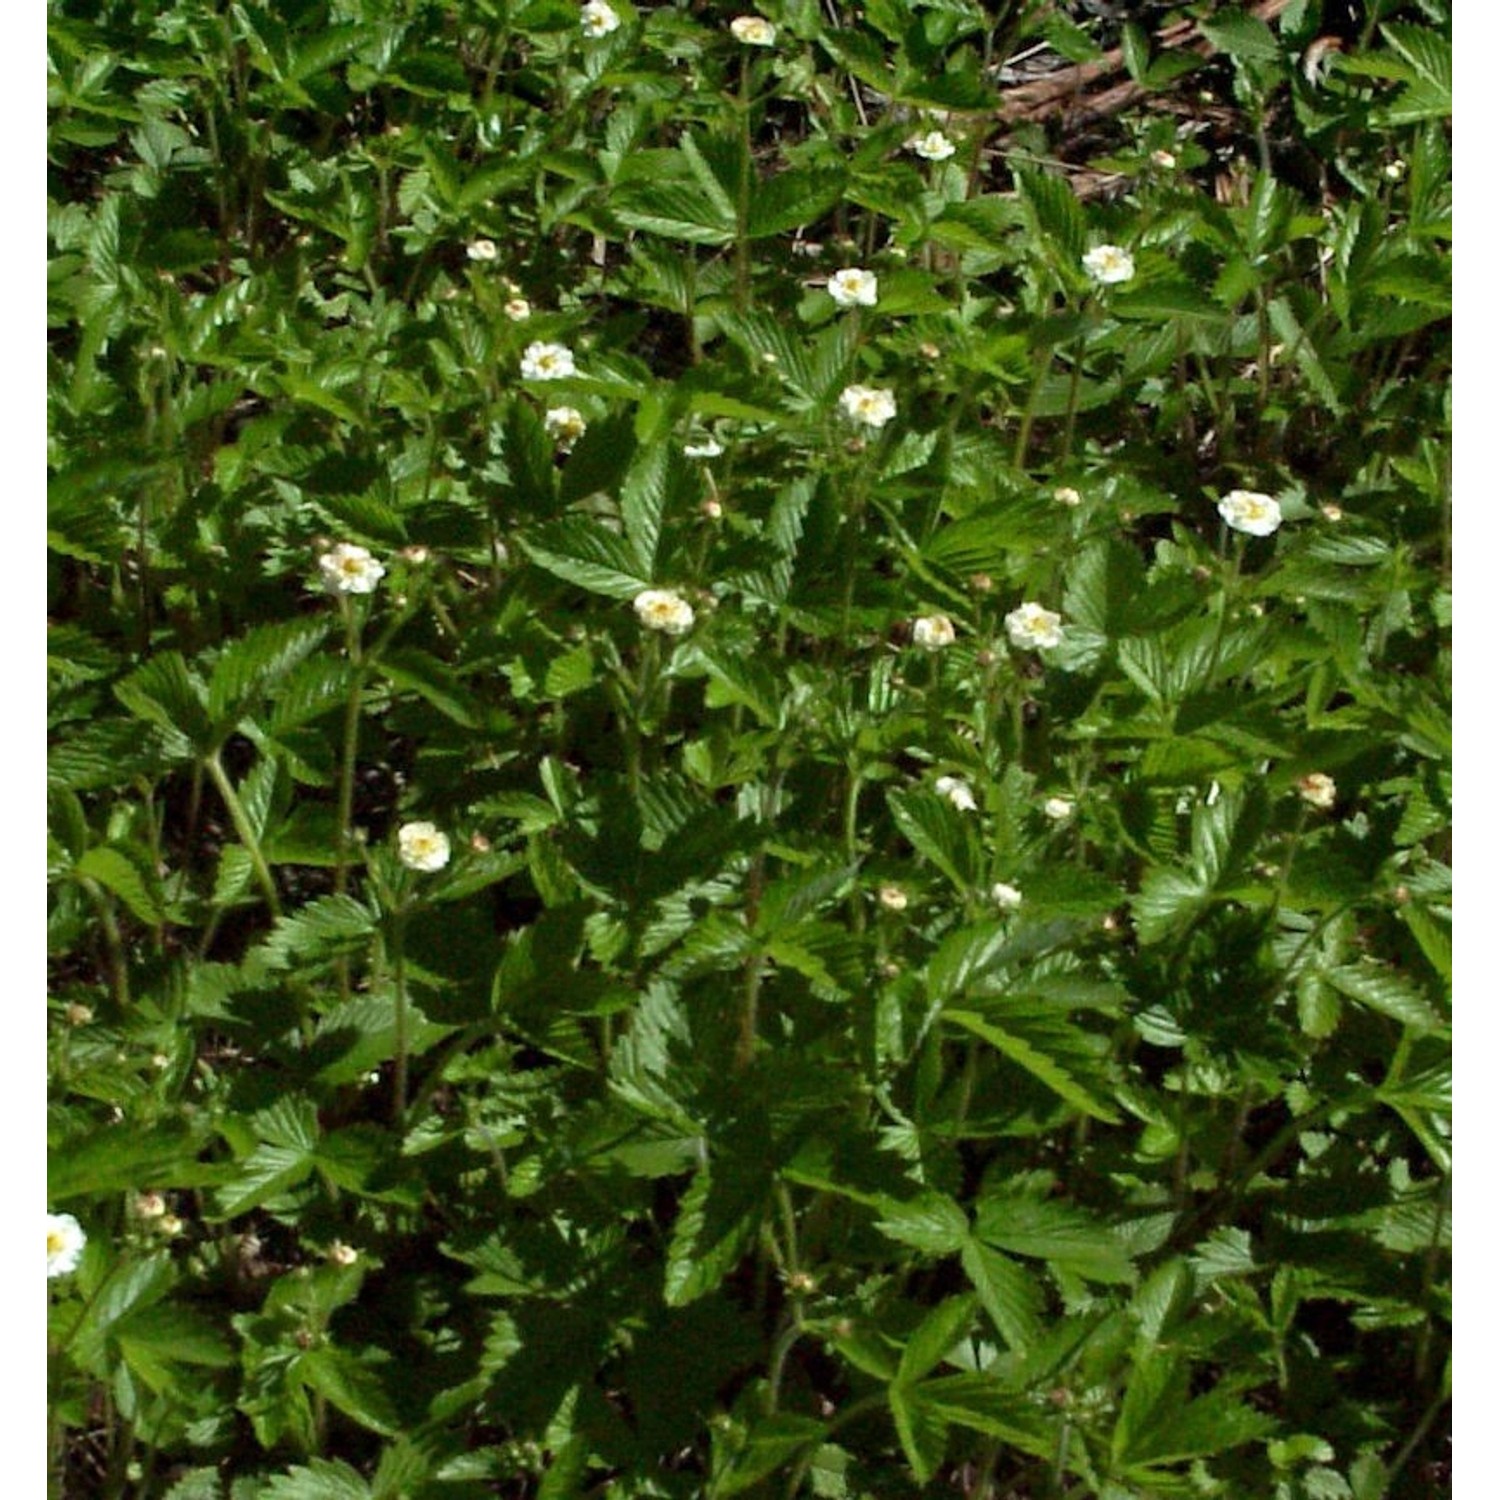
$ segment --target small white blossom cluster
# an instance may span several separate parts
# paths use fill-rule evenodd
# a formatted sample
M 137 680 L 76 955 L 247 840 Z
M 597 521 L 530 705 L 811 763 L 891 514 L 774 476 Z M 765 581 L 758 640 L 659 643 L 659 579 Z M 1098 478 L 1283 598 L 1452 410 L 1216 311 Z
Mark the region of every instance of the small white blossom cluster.
M 633 606 L 642 624 L 647 628 L 657 630 L 671 636 L 678 636 L 686 633 L 693 625 L 695 617 L 692 606 L 675 591 L 664 589 L 644 590 L 634 598 Z
M 1122 283 L 1132 279 L 1135 273 L 1134 261 L 1129 252 L 1118 246 L 1107 244 L 1095 247 L 1082 257 L 1084 269 L 1094 281 L 1104 285 Z
M 1011 644 L 1021 650 L 1048 649 L 1060 645 L 1063 639 L 1061 616 L 1035 602 L 1027 601 L 1006 615 L 1004 622 Z
M 1072 799 L 1055 794 L 1044 801 L 1042 809 L 1044 815 L 1054 821 L 1064 821 L 1072 815 L 1075 805 Z
M 760 16 L 743 15 L 734 18 L 730 23 L 729 28 L 735 39 L 746 45 L 768 47 L 775 44 L 776 27 Z
M 559 344 L 539 341 L 529 344 L 524 351 L 521 366 L 521 374 L 524 379 L 549 380 L 571 377 L 577 372 L 573 354 L 567 347 Z
M 526 320 L 530 318 L 532 311 L 531 305 L 525 297 L 515 296 L 507 300 L 502 309 L 505 315 L 509 320 L 517 322 Z
M 873 307 L 877 304 L 878 292 L 878 279 L 873 273 L 859 268 L 844 268 L 833 274 L 829 279 L 827 289 L 836 304 L 842 307 L 863 306 Z
M 448 838 L 431 822 L 419 821 L 403 825 L 398 831 L 398 853 L 401 863 L 408 868 L 423 873 L 431 873 L 442 869 L 450 860 L 450 844 Z
M 494 261 L 497 257 L 498 251 L 494 241 L 487 238 L 479 238 L 469 243 L 466 248 L 466 256 L 472 261 L 481 263 Z
M 960 812 L 976 811 L 978 806 L 972 788 L 969 783 L 960 777 L 945 775 L 937 778 L 934 784 L 934 790 Z
M 908 149 L 923 159 L 938 162 L 946 160 L 955 154 L 956 146 L 941 130 L 933 129 L 920 136 L 916 137 L 907 142 Z
M 990 899 L 1002 912 L 1013 912 L 1021 906 L 1023 898 L 1020 890 L 1012 884 L 997 882 L 992 885 L 990 892 Z
M 945 614 L 917 618 L 912 627 L 912 643 L 926 650 L 935 652 L 953 644 L 956 638 L 956 632 L 951 620 Z
M 617 30 L 621 23 L 617 14 L 605 0 L 585 0 L 580 13 L 581 25 L 585 35 L 591 39 L 599 39 Z
M 1218 501 L 1218 510 L 1225 523 L 1233 529 L 1257 537 L 1265 537 L 1275 532 L 1282 523 L 1282 513 L 1278 500 L 1264 493 L 1235 489 Z
M 1296 783 L 1300 797 L 1317 811 L 1331 811 L 1336 803 L 1337 789 L 1334 779 L 1325 773 L 1315 772 L 1300 777 Z
M 49 1214 L 47 1216 L 47 1274 L 49 1279 L 72 1273 L 79 1264 L 87 1238 L 77 1219 L 71 1214 Z
M 335 594 L 368 594 L 373 592 L 386 571 L 384 566 L 365 548 L 350 543 L 340 543 L 319 557 L 319 567 L 325 590 Z
M 543 426 L 547 435 L 562 448 L 568 449 L 587 431 L 587 423 L 581 412 L 570 406 L 548 408 L 543 417 Z
M 896 416 L 896 405 L 893 393 L 887 389 L 873 388 L 860 385 L 853 385 L 844 389 L 840 397 L 840 406 L 846 418 L 854 423 L 879 430 Z

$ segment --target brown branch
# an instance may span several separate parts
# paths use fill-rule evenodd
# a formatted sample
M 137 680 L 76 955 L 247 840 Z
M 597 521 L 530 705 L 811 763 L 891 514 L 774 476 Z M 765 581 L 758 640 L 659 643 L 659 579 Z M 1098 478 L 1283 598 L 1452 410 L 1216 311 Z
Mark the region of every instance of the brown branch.
M 1146 89 L 1132 79 L 1091 95 L 1083 94 L 1088 85 L 1118 73 L 1124 66 L 1123 48 L 1115 48 L 1094 60 L 1065 69 L 1006 91 L 997 114 L 1006 125 L 1041 120 L 1060 113 L 1067 126 L 1121 112 L 1146 94 Z M 1190 50 L 1208 58 L 1220 49 L 1192 21 L 1182 21 L 1159 30 L 1154 41 L 1159 50 Z M 1268 22 L 1279 16 L 1291 0 L 1258 0 L 1248 11 L 1254 18 Z

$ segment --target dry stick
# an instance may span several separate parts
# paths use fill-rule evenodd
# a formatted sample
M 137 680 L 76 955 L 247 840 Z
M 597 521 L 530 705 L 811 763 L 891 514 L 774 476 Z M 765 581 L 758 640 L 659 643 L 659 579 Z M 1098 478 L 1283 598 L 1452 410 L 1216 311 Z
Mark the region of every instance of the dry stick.
M 1113 48 L 1094 61 L 1079 64 L 1009 91 L 996 114 L 1006 124 L 1040 120 L 1062 109 L 1067 124 L 1123 110 L 1148 91 L 1133 80 L 1115 86 L 1091 98 L 1080 98 L 1083 89 L 1089 84 L 1119 72 L 1124 66 L 1124 48 Z M 1182 21 L 1158 30 L 1153 41 L 1163 50 L 1192 50 L 1207 58 L 1221 49 L 1199 30 L 1195 23 Z M 1252 17 L 1267 23 L 1279 16 L 1292 0 L 1260 0 L 1248 10 Z M 1076 121 L 1065 113 L 1070 99 L 1081 106 Z

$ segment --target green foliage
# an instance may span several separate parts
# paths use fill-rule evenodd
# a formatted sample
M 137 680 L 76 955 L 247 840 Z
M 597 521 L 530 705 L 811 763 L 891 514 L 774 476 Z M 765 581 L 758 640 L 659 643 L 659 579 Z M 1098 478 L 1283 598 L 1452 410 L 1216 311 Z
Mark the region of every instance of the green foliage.
M 1362 31 L 1315 64 L 1330 5 L 1108 7 L 929 0 L 771 6 L 766 46 L 711 8 L 627 4 L 49 0 L 49 1195 L 88 1243 L 48 1284 L 53 1492 L 185 1500 L 966 1496 L 1419 1498 L 1443 1492 L 1451 1343 L 1450 32 L 1446 4 L 1369 4 Z M 1022 118 L 1026 69 L 1073 64 L 1077 85 Z M 1142 92 L 1128 113 L 1079 94 L 1129 77 Z

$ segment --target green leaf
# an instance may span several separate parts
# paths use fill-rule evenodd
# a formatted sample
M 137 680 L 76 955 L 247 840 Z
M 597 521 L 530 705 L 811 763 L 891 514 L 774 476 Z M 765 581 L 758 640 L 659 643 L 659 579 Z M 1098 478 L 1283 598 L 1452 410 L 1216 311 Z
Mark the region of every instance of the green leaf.
M 162 1188 L 192 1186 L 211 1181 L 220 1169 L 198 1163 L 199 1140 L 182 1121 L 166 1120 L 156 1124 L 106 1125 L 48 1150 L 48 1195 L 55 1202 L 142 1189 L 146 1185 Z
M 755 239 L 784 234 L 819 220 L 839 202 L 844 192 L 846 175 L 842 168 L 792 168 L 757 184 L 752 192 L 747 227 L 748 237 Z
M 73 1332 L 70 1349 L 80 1365 L 102 1377 L 106 1345 L 124 1319 L 160 1302 L 176 1283 L 177 1275 L 168 1252 L 158 1251 L 140 1259 L 123 1262 L 111 1272 L 85 1308 Z
M 1340 993 L 1366 1007 L 1389 1017 L 1421 1034 L 1443 1031 L 1446 1024 L 1413 983 L 1394 971 L 1371 966 L 1346 966 L 1323 971 L 1323 977 Z
M 724 1470 L 713 1479 L 707 1493 L 715 1497 L 739 1494 L 754 1487 L 763 1479 L 815 1443 L 821 1442 L 827 1430 L 824 1424 L 808 1417 L 785 1413 L 779 1413 L 756 1421 Z
M 86 851 L 73 867 L 78 876 L 95 881 L 120 899 L 140 921 L 153 926 L 163 922 L 164 913 L 159 900 L 139 865 L 117 849 L 100 846 Z
M 894 790 L 888 793 L 887 802 L 898 829 L 917 851 L 940 869 L 960 891 L 967 895 L 977 884 L 973 850 L 961 814 L 945 800 L 924 788 L 905 792 Z
M 631 599 L 653 585 L 630 540 L 583 516 L 569 516 L 521 537 L 521 545 L 534 563 L 553 574 L 588 591 L 618 599 Z
M 359 1361 L 350 1352 L 331 1346 L 311 1349 L 301 1357 L 299 1367 L 301 1376 L 307 1385 L 320 1394 L 332 1405 L 362 1426 L 385 1436 L 395 1436 L 400 1429 L 400 1419 L 388 1393 L 372 1369 Z
M 1035 1038 L 1029 1039 L 1021 1033 L 1023 1023 L 1013 1024 L 1007 1029 L 980 1015 L 964 1011 L 947 1010 L 944 1019 L 978 1036 L 1028 1072 L 1066 1102 L 1087 1115 L 1108 1123 L 1119 1123 L 1120 1116 L 1114 1106 L 1091 1093 L 1064 1065 L 1037 1044 L 1045 1038 L 1045 1031 L 1040 1031 Z
M 212 747 L 211 725 L 206 709 L 206 693 L 179 652 L 165 651 L 155 655 L 115 686 L 116 697 L 133 714 L 161 729 L 167 752 L 177 758 L 190 758 Z
M 958 1251 L 969 1239 L 968 1217 L 954 1200 L 938 1193 L 926 1193 L 917 1198 L 903 1202 L 891 1200 L 885 1206 L 876 1227 L 890 1238 L 934 1254 L 945 1255 Z
M 945 1458 L 947 1447 L 947 1424 L 940 1412 L 925 1403 L 918 1389 L 897 1382 L 889 1387 L 887 1397 L 901 1446 L 919 1482 L 925 1485 L 933 1478 Z
M 667 1251 L 664 1295 L 668 1306 L 681 1307 L 717 1288 L 748 1251 L 759 1228 L 770 1182 L 764 1173 L 731 1161 L 709 1162 L 700 1167 L 682 1200 Z
M 1050 246 L 1061 263 L 1071 273 L 1076 273 L 1087 248 L 1088 230 L 1084 212 L 1063 175 L 1016 168 L 1015 179 L 1035 233 Z
M 256 1500 L 371 1500 L 370 1488 L 355 1469 L 342 1461 L 313 1458 L 306 1467 L 298 1466 L 268 1480 Z
M 1026 1350 L 1040 1337 L 1044 1305 L 1041 1287 L 1024 1268 L 997 1250 L 974 1238 L 967 1238 L 961 1252 L 961 1263 L 982 1304 L 998 1331 L 1013 1350 Z
M 946 1300 L 928 1314 L 909 1337 L 902 1355 L 897 1375 L 897 1384 L 909 1386 L 918 1381 L 943 1360 L 958 1342 L 967 1335 L 972 1325 L 977 1298 L 971 1294 L 962 1294 Z
M 1279 60 L 1282 54 L 1276 36 L 1265 22 L 1246 12 L 1225 7 L 1212 17 L 1200 20 L 1198 28 L 1216 49 L 1228 53 L 1238 61 L 1263 62 Z
M 1061 1201 L 1043 1200 L 1012 1192 L 991 1192 L 980 1199 L 975 1232 L 979 1239 L 1011 1254 L 1053 1262 L 1073 1270 L 1087 1279 L 1108 1282 L 1129 1281 L 1134 1275 L 1123 1245 L 1109 1229 L 1080 1208 Z

